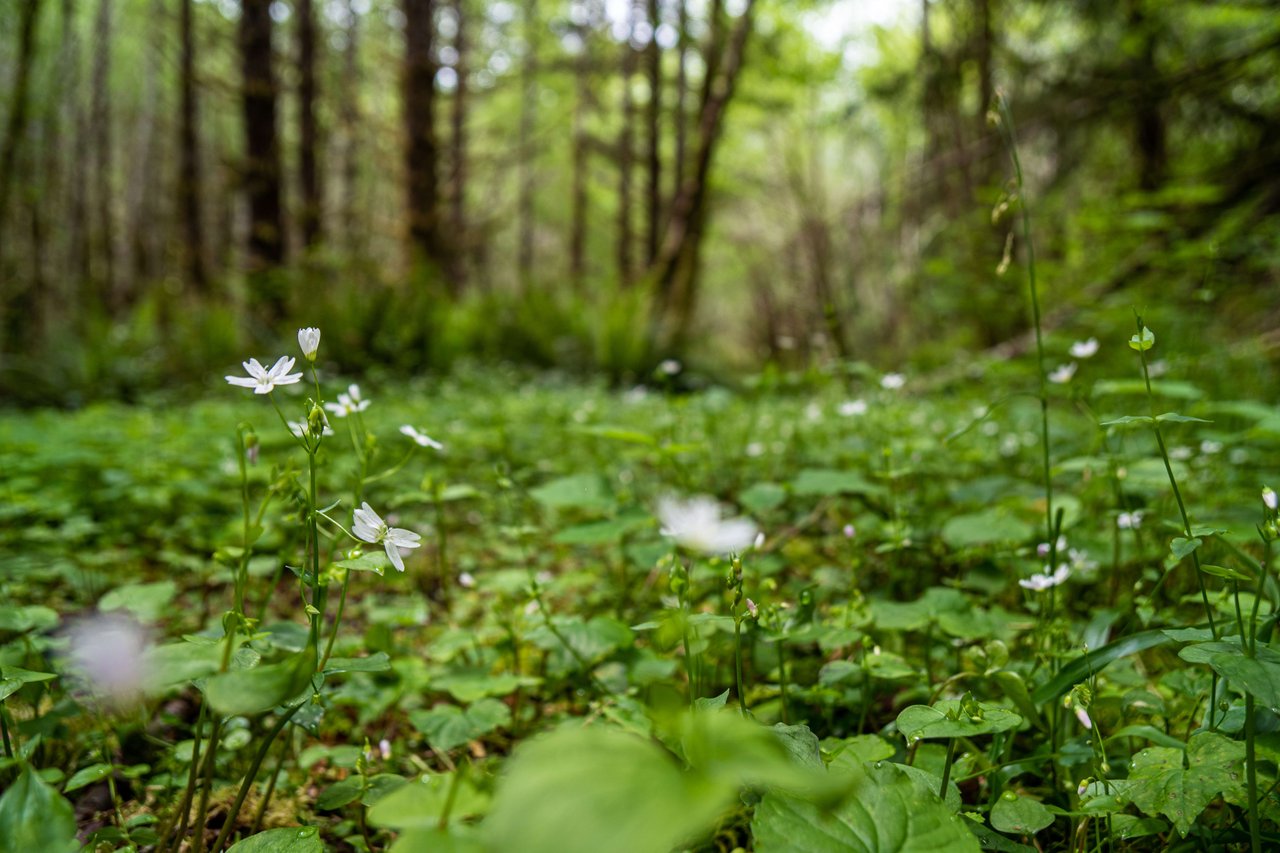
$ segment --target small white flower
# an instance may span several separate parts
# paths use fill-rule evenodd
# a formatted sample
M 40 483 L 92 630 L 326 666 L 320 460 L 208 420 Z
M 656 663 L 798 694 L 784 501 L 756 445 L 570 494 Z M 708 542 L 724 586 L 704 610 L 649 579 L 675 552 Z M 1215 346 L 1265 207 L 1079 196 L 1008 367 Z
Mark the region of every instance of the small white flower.
M 806 419 L 810 421 L 818 421 L 822 419 L 823 415 L 822 408 L 815 402 L 811 402 L 806 406 L 805 413 Z
M 411 549 L 420 547 L 421 536 L 403 528 L 389 527 L 377 513 L 373 511 L 367 502 L 362 502 L 361 508 L 354 510 L 352 531 L 356 537 L 368 543 L 384 545 L 387 555 L 396 569 L 403 572 L 404 565 L 400 549 Z
M 145 655 L 148 639 L 145 629 L 129 618 L 118 615 L 103 615 L 89 618 L 73 627 L 70 632 L 70 665 L 84 679 L 95 694 L 116 703 L 126 703 L 138 697 L 143 691 L 146 678 Z
M 1170 458 L 1176 461 L 1185 461 L 1191 458 L 1194 454 L 1193 449 L 1187 446 L 1177 446 L 1169 450 L 1169 454 Z
M 758 607 L 751 598 L 745 599 L 745 605 L 752 619 L 757 618 L 758 614 Z
M 289 374 L 295 362 L 295 358 L 282 356 L 269 370 L 263 367 L 256 359 L 252 358 L 242 364 L 249 377 L 229 376 L 224 377 L 228 383 L 240 387 L 253 388 L 255 394 L 268 394 L 277 386 L 297 383 L 301 380 L 303 373 Z
M 1277 493 L 1269 487 L 1264 487 L 1261 494 L 1263 503 L 1268 510 L 1276 511 L 1278 506 Z
M 1093 726 L 1090 718 L 1085 708 L 1077 706 L 1074 710 L 1075 715 L 1082 726 L 1087 730 L 1091 730 Z
M 842 532 L 845 538 L 852 539 L 856 537 L 856 527 L 852 524 L 847 524 L 843 526 Z
M 464 571 L 458 575 L 458 584 L 463 587 L 469 589 L 474 588 L 476 582 L 474 576 L 468 572 Z
M 760 457 L 765 451 L 765 447 L 763 443 L 756 441 L 748 444 L 745 450 L 747 457 Z
M 411 425 L 402 425 L 399 431 L 413 440 L 419 447 L 429 447 L 436 450 L 443 450 L 444 445 L 439 442 L 420 432 Z
M 1088 552 L 1082 549 L 1070 549 L 1068 553 L 1071 571 L 1086 573 L 1095 570 L 1099 565 L 1097 561 L 1089 559 Z
M 851 417 L 864 415 L 868 410 L 868 406 L 865 400 L 861 399 L 850 400 L 844 402 L 838 407 L 839 414 L 845 417 Z
M 325 408 L 338 417 L 345 417 L 351 414 L 365 411 L 370 406 L 370 401 L 363 399 L 358 385 L 350 384 L 347 393 L 339 394 L 337 403 L 325 403 Z
M 901 388 L 905 385 L 906 379 L 902 373 L 892 372 L 884 375 L 880 381 L 881 387 L 887 390 L 896 390 Z
M 766 540 L 763 531 L 761 531 L 756 534 L 752 544 L 753 549 L 760 550 L 764 545 Z
M 1086 359 L 1091 357 L 1097 353 L 1099 348 L 1099 341 L 1095 338 L 1091 336 L 1088 340 L 1074 342 L 1070 348 L 1070 354 L 1073 358 L 1082 359 Z
M 1077 362 L 1072 362 L 1067 364 L 1061 365 L 1049 374 L 1048 378 L 1050 382 L 1057 384 L 1065 384 L 1071 381 L 1075 374 L 1077 369 Z
M 1163 359 L 1159 359 L 1148 364 L 1148 373 L 1151 378 L 1157 378 L 1165 375 L 1168 371 L 1168 365 L 1167 361 Z
M 1212 455 L 1219 453 L 1223 448 L 1223 444 L 1217 441 L 1206 439 L 1201 442 L 1200 447 L 1201 454 Z
M 313 327 L 299 329 L 298 334 L 298 342 L 301 350 L 305 358 L 309 361 L 315 362 L 318 348 L 321 338 L 321 334 L 320 329 Z
M 673 376 L 682 371 L 682 365 L 677 359 L 666 359 L 659 364 L 659 371 L 666 376 Z
M 1050 544 L 1046 542 L 1038 543 L 1037 550 L 1037 555 L 1041 558 L 1045 558 L 1049 556 L 1050 552 Z M 1060 554 L 1066 552 L 1068 545 L 1065 535 L 1060 535 L 1057 540 L 1056 545 L 1056 551 Z
M 1044 571 L 1018 581 L 1020 586 L 1035 591 L 1043 591 L 1061 584 L 1070 576 L 1071 570 L 1067 563 L 1062 563 L 1051 573 L 1048 565 L 1044 566 Z
M 1141 525 L 1145 513 L 1139 509 L 1132 512 L 1121 512 L 1117 518 L 1117 527 L 1120 529 L 1138 529 Z
M 388 739 L 384 738 L 379 741 L 378 747 L 381 757 L 384 761 L 390 759 L 392 754 L 392 745 Z
M 659 502 L 657 514 L 662 526 L 662 534 L 674 539 L 680 546 L 708 554 L 725 554 L 742 551 L 752 543 L 757 533 L 756 525 L 746 518 L 722 519 L 720 505 L 712 498 L 699 495 L 688 500 L 665 498 Z

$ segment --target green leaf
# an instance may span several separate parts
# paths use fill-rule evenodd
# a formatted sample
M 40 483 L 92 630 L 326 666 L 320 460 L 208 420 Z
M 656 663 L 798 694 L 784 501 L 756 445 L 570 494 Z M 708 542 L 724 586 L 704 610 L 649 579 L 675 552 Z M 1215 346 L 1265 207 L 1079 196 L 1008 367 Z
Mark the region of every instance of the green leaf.
M 762 482 L 754 484 L 737 495 L 738 503 L 750 512 L 759 514 L 773 509 L 781 505 L 785 502 L 787 495 L 786 489 L 780 484 L 772 482 Z
M 1117 426 L 1125 428 L 1131 428 L 1139 426 L 1149 426 L 1155 423 L 1154 419 L 1149 416 L 1135 416 L 1128 415 L 1101 422 L 1099 426 L 1108 427 Z
M 201 643 L 181 641 L 152 648 L 145 653 L 146 659 L 145 670 L 149 689 L 158 690 L 174 685 L 183 684 L 210 675 L 218 670 L 221 654 L 221 646 L 215 643 Z
M 499 783 L 492 808 L 481 828 L 490 849 L 540 853 L 593 853 L 621 849 L 618 843 L 624 839 L 628 853 L 666 853 L 710 829 L 723 810 L 732 804 L 737 791 L 721 784 L 701 783 L 683 772 L 665 751 L 650 740 L 599 727 L 570 727 L 526 742 L 516 749 Z
M 80 845 L 76 837 L 77 826 L 71 804 L 28 766 L 24 764 L 21 773 L 0 798 L 0 851 L 28 851 L 44 853 L 58 853 L 80 850 Z
M 57 678 L 58 674 L 33 671 L 14 666 L 0 666 L 0 678 L 7 680 L 15 680 L 21 684 L 42 682 Z
M 522 686 L 533 686 L 539 683 L 539 679 L 526 676 L 519 676 L 511 674 L 499 674 L 495 675 L 479 670 L 468 670 L 450 673 L 433 680 L 431 684 L 432 688 L 445 691 L 461 702 L 470 703 L 487 696 L 506 696 Z
M 922 789 L 893 764 L 865 765 L 855 761 L 841 762 L 837 759 L 832 768 L 848 778 L 853 791 L 835 808 L 828 810 L 794 795 L 777 792 L 767 793 L 757 807 L 750 827 L 758 853 L 781 851 L 792 853 L 934 853 L 944 850 L 953 853 L 975 853 L 981 848 L 960 818 L 952 814 L 937 796 Z
M 1162 630 L 1154 629 L 1126 636 L 1085 654 L 1063 667 L 1054 678 L 1034 691 L 1030 699 L 1038 706 L 1057 699 L 1076 685 L 1086 680 L 1114 661 L 1126 656 L 1172 641 Z
M 940 700 L 932 706 L 916 705 L 905 708 L 897 717 L 897 728 L 910 742 L 919 739 L 967 737 L 1002 732 L 1017 728 L 1024 720 L 1015 712 L 991 703 L 971 701 L 966 711 L 965 703 L 958 700 Z
M 369 823 L 375 826 L 400 830 L 435 829 L 450 800 L 450 788 L 456 786 L 449 817 L 450 824 L 468 820 L 484 813 L 489 806 L 489 795 L 477 789 L 468 775 L 455 780 L 455 773 L 429 774 L 403 784 L 384 796 L 371 806 L 367 815 Z
M 1120 790 L 1143 812 L 1152 816 L 1160 814 L 1170 819 L 1184 837 L 1204 808 L 1224 791 L 1236 788 L 1244 777 L 1244 745 L 1212 732 L 1202 732 L 1192 737 L 1188 744 L 1185 757 L 1190 767 L 1184 768 L 1184 755 L 1181 750 L 1159 747 L 1152 747 L 1141 751 L 1132 759 L 1129 778 Z
M 1238 569 L 1224 566 L 1209 564 L 1201 564 L 1200 570 L 1207 574 L 1226 579 L 1235 581 L 1252 582 L 1253 576 Z
M 608 509 L 612 505 L 612 501 L 605 488 L 602 478 L 595 473 L 584 473 L 556 479 L 531 490 L 529 494 L 536 501 L 545 507 L 553 509 L 577 509 L 601 511 Z
M 1204 397 L 1204 392 L 1190 383 L 1170 380 L 1152 380 L 1151 385 L 1152 395 L 1178 399 L 1197 400 Z M 1125 380 L 1101 380 L 1095 383 L 1092 390 L 1095 396 L 1108 395 L 1122 395 L 1147 396 L 1147 385 L 1142 379 Z
M 957 549 L 1006 543 L 1018 543 L 1028 540 L 1033 532 L 1030 525 L 1007 512 L 992 508 L 952 517 L 942 526 L 941 537 L 948 546 Z
M 359 774 L 355 774 L 330 786 L 320 793 L 316 800 L 316 807 L 321 810 L 330 810 L 340 808 L 356 800 L 361 794 L 361 790 L 364 784 L 364 777 Z
M 1156 421 L 1160 422 L 1177 423 L 1212 423 L 1212 421 L 1200 418 L 1182 415 L 1177 413 L 1169 412 L 1160 415 L 1156 417 Z
M 390 660 L 386 652 L 377 652 L 366 657 L 350 658 L 336 657 L 330 658 L 324 670 L 325 674 L 333 674 L 355 672 L 383 672 L 391 669 Z
M 568 527 L 557 532 L 552 540 L 558 544 L 573 545 L 601 545 L 617 543 L 630 533 L 651 523 L 649 516 L 644 514 L 630 514 L 611 519 Z
M 1175 537 L 1170 544 L 1170 550 L 1172 555 L 1175 560 L 1181 560 L 1196 550 L 1203 544 L 1203 540 L 1198 537 L 1189 540 L 1183 537 Z
M 110 591 L 99 600 L 98 609 L 105 612 L 120 609 L 128 610 L 140 619 L 149 622 L 157 620 L 177 594 L 177 585 L 172 579 L 153 583 L 129 584 Z
M 98 763 L 80 769 L 69 779 L 63 787 L 63 793 L 69 793 L 107 777 L 113 770 L 112 764 Z
M 370 552 L 355 558 L 336 561 L 331 564 L 332 567 L 353 571 L 370 571 L 382 576 L 390 565 L 390 561 L 384 552 Z
M 1023 835 L 1033 835 L 1053 824 L 1054 817 L 1044 805 L 1038 801 L 1027 797 L 1022 797 L 1011 791 L 1005 791 L 993 806 L 990 815 L 991 824 L 996 830 Z
M 324 853 L 324 846 L 319 836 L 319 828 L 314 826 L 276 828 L 264 831 L 243 840 L 228 848 L 227 853 Z
M 1280 652 L 1266 645 L 1259 645 L 1256 657 L 1249 657 L 1243 654 L 1238 644 L 1219 641 L 1190 645 L 1181 650 L 1179 657 L 1193 663 L 1206 663 L 1216 672 L 1239 688 L 1251 694 L 1267 708 L 1280 709 Z
M 576 426 L 571 429 L 575 433 L 609 439 L 616 441 L 644 446 L 653 447 L 657 445 L 657 440 L 650 434 L 626 427 L 600 424 L 602 425 Z
M 431 747 L 444 753 L 467 743 L 510 723 L 511 717 L 510 711 L 506 704 L 494 698 L 485 698 L 478 701 L 465 710 L 452 705 L 438 705 L 430 710 L 419 710 L 411 712 L 409 716 L 411 723 L 426 736 Z
M 309 686 L 316 665 L 316 651 L 313 645 L 278 663 L 263 665 L 249 669 L 229 671 L 210 677 L 206 683 L 205 694 L 212 708 L 222 714 L 228 716 L 256 714 L 269 710 L 295 697 Z
M 1129 347 L 1137 351 L 1148 351 L 1154 346 L 1155 338 L 1154 333 L 1148 328 L 1143 326 L 1141 332 L 1132 336 L 1129 341 Z
M 791 484 L 793 492 L 800 496 L 831 496 L 845 494 L 853 494 L 871 496 L 883 495 L 883 488 L 866 480 L 859 472 L 823 469 L 806 469 L 799 472 Z

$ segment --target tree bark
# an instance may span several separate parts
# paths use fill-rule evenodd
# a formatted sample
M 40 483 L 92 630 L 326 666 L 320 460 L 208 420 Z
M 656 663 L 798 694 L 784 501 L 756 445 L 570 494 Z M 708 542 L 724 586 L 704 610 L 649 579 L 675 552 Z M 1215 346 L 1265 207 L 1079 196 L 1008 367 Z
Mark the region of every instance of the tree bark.
M 282 168 L 276 117 L 279 91 L 272 60 L 272 20 L 270 14 L 271 0 L 242 0 L 239 36 L 242 70 L 242 105 L 246 145 L 243 164 L 243 186 L 249 201 L 249 224 L 247 270 L 255 279 L 255 297 L 270 322 L 281 318 L 285 305 L 285 295 L 268 277 L 261 275 L 281 265 L 286 260 L 281 195 Z
M 524 51 L 521 75 L 522 92 L 519 123 L 518 198 L 517 206 L 518 230 L 517 270 L 521 288 L 527 287 L 533 271 L 533 167 L 534 153 L 532 141 L 534 124 L 536 120 L 537 20 L 537 0 L 525 0 L 523 7 L 523 45 Z
M 440 225 L 439 206 L 438 165 L 439 151 L 435 131 L 435 86 L 436 64 L 433 56 L 434 34 L 434 3 L 430 0 L 402 0 L 405 18 L 404 115 L 406 134 L 405 162 L 410 243 L 414 264 L 426 264 L 440 275 L 447 269 L 445 245 Z
M 316 55 L 317 45 L 315 15 L 312 0 L 296 0 L 299 76 L 299 185 L 301 193 L 298 222 L 304 248 L 310 249 L 320 241 L 322 228 L 322 193 L 317 163 L 320 144 L 316 113 L 317 90 L 316 73 Z
M 364 229 L 358 224 L 357 209 L 357 187 L 359 176 L 359 139 L 360 117 L 359 92 L 359 17 L 356 10 L 356 0 L 347 0 L 345 7 L 347 19 L 346 42 L 344 53 L 344 83 L 340 114 L 343 130 L 342 171 L 342 194 L 340 218 L 341 230 L 345 238 L 347 251 L 354 255 L 362 252 L 362 234 Z
M 96 202 L 102 265 L 100 289 L 110 312 L 114 315 L 123 310 L 127 296 L 117 281 L 115 265 L 115 234 L 113 208 L 114 191 L 112 186 L 113 142 L 110 86 L 112 37 L 111 30 L 113 10 L 112 0 L 99 0 L 94 30 L 95 42 L 93 68 L 91 119 L 95 144 L 93 151 Z
M 647 13 L 651 29 L 649 41 L 646 47 L 648 98 L 646 105 L 646 129 L 647 133 L 646 168 L 647 185 L 646 196 L 646 265 L 651 265 L 657 256 L 662 211 L 660 114 L 662 85 L 661 63 L 662 56 L 656 33 L 660 22 L 659 0 L 648 0 Z
M 622 122 L 618 139 L 618 180 L 617 261 L 619 282 L 624 286 L 630 285 L 634 278 L 634 264 L 633 255 L 634 231 L 632 221 L 632 178 L 634 154 L 634 103 L 632 83 L 636 62 L 636 52 L 633 45 L 637 20 L 637 4 L 645 0 L 633 0 L 628 5 L 628 17 L 627 36 L 622 47 L 621 77 L 622 89 Z
M 593 1 L 583 0 L 584 20 L 576 29 L 580 42 L 580 51 L 575 64 L 575 88 L 576 96 L 573 115 L 571 161 L 572 159 L 571 218 L 569 248 L 569 277 L 576 292 L 582 293 L 584 286 L 588 197 L 587 193 L 589 141 L 586 128 L 586 116 L 591 100 L 591 38 L 596 8 Z
M 672 198 L 678 193 L 683 183 L 686 157 L 687 115 L 686 105 L 688 86 L 687 58 L 688 52 L 688 17 L 687 0 L 677 0 L 677 39 L 677 70 L 675 87 L 674 128 L 674 172 Z
M 708 58 L 707 68 L 715 68 L 715 79 L 705 82 L 703 100 L 699 114 L 697 143 L 690 172 L 674 201 L 658 257 L 650 272 L 656 289 L 651 342 L 659 347 L 680 347 L 683 343 L 696 306 L 700 254 L 706 218 L 708 179 L 716 148 L 722 133 L 725 112 L 732 99 L 742 65 L 747 40 L 753 26 L 755 0 L 748 0 L 725 46 L 713 25 Z M 712 15 L 718 14 L 720 2 L 713 3 Z M 717 41 L 724 45 L 723 50 L 715 50 Z
M 1164 98 L 1163 84 L 1156 60 L 1157 36 L 1157 23 L 1149 16 L 1143 0 L 1129 0 L 1127 25 L 1139 40 L 1140 51 L 1133 61 L 1132 76 L 1138 87 L 1134 115 L 1134 136 L 1139 162 L 1138 186 L 1145 191 L 1154 191 L 1163 185 L 1168 164 L 1166 127 L 1161 108 Z
M 451 170 L 449 193 L 450 225 L 456 249 L 451 267 L 450 278 L 456 291 L 465 289 L 467 276 L 467 248 L 469 243 L 466 214 L 467 150 L 467 119 L 469 104 L 468 10 L 465 0 L 453 0 L 455 27 L 453 42 L 456 55 L 455 65 L 456 81 L 453 97 L 451 115 L 450 160 Z
M 7 125 L 2 149 L 0 149 L 0 236 L 4 233 L 4 227 L 12 194 L 18 150 L 28 122 L 30 78 L 35 49 L 35 32 L 40 6 L 39 0 L 25 0 L 21 10 L 17 63 Z
M 178 208 L 182 219 L 180 255 L 183 273 L 190 290 L 201 295 L 207 295 L 210 290 L 203 248 L 204 241 L 202 222 L 202 193 L 199 151 L 198 115 L 193 0 L 181 0 L 180 21 L 180 88 Z

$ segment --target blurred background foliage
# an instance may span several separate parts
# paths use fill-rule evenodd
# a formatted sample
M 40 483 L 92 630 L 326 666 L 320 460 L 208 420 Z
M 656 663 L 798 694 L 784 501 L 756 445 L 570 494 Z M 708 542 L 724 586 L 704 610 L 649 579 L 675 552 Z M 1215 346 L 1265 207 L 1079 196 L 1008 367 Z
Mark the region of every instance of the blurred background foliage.
M 375 366 L 402 373 L 447 370 L 460 360 L 503 361 L 636 378 L 671 356 L 723 375 L 771 362 L 788 367 L 861 361 L 880 369 L 954 370 L 978 353 L 1001 360 L 1026 350 L 1025 245 L 1011 234 L 1018 203 L 1029 203 L 1049 329 L 1065 336 L 1128 334 L 1134 305 L 1184 351 L 1247 356 L 1267 384 L 1280 340 L 1280 17 L 1268 0 L 1205 3 L 1188 0 L 558 0 L 11 0 L 0 8 L 0 391 L 10 403 L 67 405 L 217 377 L 247 355 L 275 356 L 299 324 L 322 327 L 329 366 L 356 374 Z M 1026 172 L 1026 199 L 1013 198 L 1008 148 L 990 116 L 997 91 L 1009 100 Z

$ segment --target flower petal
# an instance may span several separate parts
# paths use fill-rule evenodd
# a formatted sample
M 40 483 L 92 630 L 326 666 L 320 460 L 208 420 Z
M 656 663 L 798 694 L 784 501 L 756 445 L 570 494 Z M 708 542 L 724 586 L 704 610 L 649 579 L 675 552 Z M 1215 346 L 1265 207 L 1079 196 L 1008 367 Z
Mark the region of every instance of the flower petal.
M 396 545 L 388 539 L 385 543 L 385 549 L 388 556 L 397 571 L 404 572 L 405 568 L 403 560 Z

